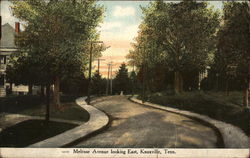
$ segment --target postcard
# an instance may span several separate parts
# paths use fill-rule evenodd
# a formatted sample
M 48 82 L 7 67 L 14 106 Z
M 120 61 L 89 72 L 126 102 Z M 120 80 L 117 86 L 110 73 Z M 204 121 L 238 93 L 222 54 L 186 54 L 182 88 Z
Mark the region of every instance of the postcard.
M 200 157 L 213 158 L 250 157 L 250 130 L 249 126 L 250 118 L 249 98 L 250 88 L 250 1 L 202 1 L 188 0 L 178 1 L 158 0 L 148 1 L 116 0 L 1 0 L 0 61 L 0 157 L 6 158 L 47 157 L 53 158 L 60 157 L 122 157 L 130 158 L 147 157 L 151 158 L 166 157 Z

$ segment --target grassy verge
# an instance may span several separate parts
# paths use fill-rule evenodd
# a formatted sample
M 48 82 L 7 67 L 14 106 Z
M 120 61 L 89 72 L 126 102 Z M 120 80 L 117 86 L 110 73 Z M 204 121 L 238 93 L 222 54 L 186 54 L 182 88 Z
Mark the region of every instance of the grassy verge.
M 55 122 L 50 121 L 49 123 L 44 122 L 46 121 L 36 120 L 27 120 L 29 121 L 24 121 L 8 128 L 4 129 L 0 134 L 0 147 L 24 147 L 35 143 L 41 141 L 59 134 L 70 129 L 75 127 L 77 125 L 65 123 Z
M 9 97 L 1 98 L 0 101 L 0 111 L 3 112 L 21 114 L 33 116 L 45 116 L 46 112 L 45 99 L 42 98 L 38 96 L 12 96 L 14 97 Z M 62 102 L 62 107 L 60 110 L 56 109 L 52 106 L 50 106 L 50 115 L 52 118 L 56 118 L 70 120 L 82 121 L 85 122 L 89 120 L 89 113 L 85 110 L 78 106 L 75 102 L 76 97 L 72 96 L 64 96 L 60 98 Z
M 239 92 L 231 92 L 229 96 L 226 96 L 225 93 L 220 93 L 210 92 L 206 93 L 200 92 L 188 92 L 182 94 L 176 95 L 172 95 L 165 93 L 155 93 L 150 95 L 148 99 L 151 102 L 162 105 L 180 109 L 187 110 L 197 113 L 209 116 L 209 117 L 229 123 L 239 127 L 250 137 L 250 128 L 249 126 L 250 114 L 248 109 L 242 105 L 243 94 Z

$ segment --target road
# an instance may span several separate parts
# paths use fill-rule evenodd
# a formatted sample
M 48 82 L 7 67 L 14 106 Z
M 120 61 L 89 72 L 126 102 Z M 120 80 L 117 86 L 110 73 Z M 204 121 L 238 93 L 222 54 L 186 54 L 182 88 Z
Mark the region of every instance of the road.
M 126 96 L 110 96 L 97 99 L 93 105 L 99 109 L 104 111 L 111 116 L 112 120 L 110 127 L 98 134 L 80 142 L 73 147 L 94 148 L 92 147 L 101 148 L 119 148 L 123 147 L 132 148 L 215 148 L 217 143 L 217 137 L 213 129 L 202 124 L 196 121 L 186 117 L 176 114 L 148 107 L 138 104 L 132 102 L 128 100 Z

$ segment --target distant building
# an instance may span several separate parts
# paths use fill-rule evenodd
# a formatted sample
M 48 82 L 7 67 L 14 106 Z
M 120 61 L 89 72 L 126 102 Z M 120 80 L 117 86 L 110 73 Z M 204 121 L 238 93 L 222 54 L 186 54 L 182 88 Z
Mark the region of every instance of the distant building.
M 28 86 L 21 85 L 17 86 L 13 85 L 13 86 L 6 82 L 6 67 L 9 61 L 10 55 L 13 53 L 17 52 L 18 50 L 15 44 L 15 35 L 17 35 L 20 31 L 20 24 L 18 23 L 15 24 L 15 28 L 14 28 L 9 24 L 7 23 L 1 26 L 1 32 L 2 34 L 0 42 L 0 96 L 2 97 L 6 95 L 6 89 L 11 87 L 12 86 L 12 90 L 14 94 L 21 94 L 19 93 L 26 94 L 28 91 Z

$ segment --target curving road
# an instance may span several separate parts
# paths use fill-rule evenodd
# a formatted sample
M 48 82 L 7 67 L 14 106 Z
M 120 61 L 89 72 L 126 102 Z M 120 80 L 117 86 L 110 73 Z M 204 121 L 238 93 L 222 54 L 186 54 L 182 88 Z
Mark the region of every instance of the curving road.
M 102 148 L 106 147 L 110 148 L 114 147 L 115 148 L 125 147 L 130 148 L 130 147 L 145 148 L 165 148 L 163 147 L 172 148 L 215 148 L 217 143 L 217 137 L 213 129 L 193 120 L 183 116 L 160 110 L 151 108 L 141 105 L 132 102 L 128 100 L 126 96 L 111 96 L 107 97 L 99 98 L 94 101 L 93 105 L 99 109 L 104 111 L 111 116 L 113 120 L 110 127 L 99 134 L 95 136 L 89 138 L 78 143 L 75 147 L 92 148 L 90 147 Z

